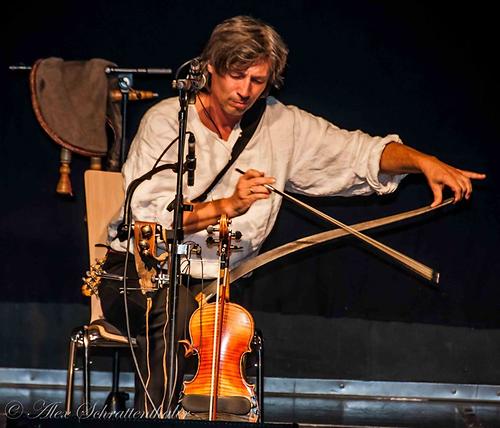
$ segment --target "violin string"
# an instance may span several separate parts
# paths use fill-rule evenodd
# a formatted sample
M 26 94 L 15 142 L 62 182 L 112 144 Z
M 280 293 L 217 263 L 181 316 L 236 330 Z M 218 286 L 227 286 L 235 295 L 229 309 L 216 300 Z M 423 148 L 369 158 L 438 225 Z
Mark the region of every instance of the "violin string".
M 212 361 L 210 392 L 209 416 L 209 420 L 211 420 L 212 414 L 212 409 L 214 409 L 214 404 L 216 407 L 216 403 L 214 403 L 215 387 L 216 378 L 215 380 L 216 363 L 216 349 L 218 330 L 218 323 L 220 296 L 220 271 L 219 273 L 217 283 L 217 291 L 215 307 L 215 316 L 213 336 Z M 219 257 L 219 267 L 222 261 L 222 252 L 220 252 Z

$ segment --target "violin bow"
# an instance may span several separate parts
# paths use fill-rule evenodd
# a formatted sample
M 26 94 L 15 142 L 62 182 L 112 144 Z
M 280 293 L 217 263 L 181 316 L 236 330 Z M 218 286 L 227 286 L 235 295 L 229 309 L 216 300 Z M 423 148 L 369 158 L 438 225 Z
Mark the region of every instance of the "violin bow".
M 230 279 L 231 283 L 244 276 L 256 269 L 272 261 L 301 250 L 320 244 L 325 243 L 350 234 L 350 232 L 343 229 L 335 229 L 301 238 L 270 250 L 242 263 L 242 264 L 230 271 Z M 427 206 L 408 211 L 401 213 L 359 223 L 349 226 L 349 228 L 358 231 L 363 231 L 394 223 L 422 215 L 444 207 L 451 204 L 454 199 L 450 197 L 435 207 Z M 198 294 L 196 298 L 199 302 L 203 300 L 208 300 L 215 295 L 217 288 L 217 281 L 212 281 Z

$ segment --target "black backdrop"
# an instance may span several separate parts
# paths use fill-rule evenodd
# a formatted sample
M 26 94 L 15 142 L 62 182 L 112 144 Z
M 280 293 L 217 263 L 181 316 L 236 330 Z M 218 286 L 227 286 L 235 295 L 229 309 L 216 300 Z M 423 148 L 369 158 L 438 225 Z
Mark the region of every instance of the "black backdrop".
M 326 319 L 357 319 L 494 329 L 500 325 L 499 290 L 496 275 L 499 228 L 498 175 L 493 163 L 496 159 L 499 87 L 496 67 L 496 22 L 492 10 L 481 2 L 466 6 L 413 2 L 241 1 L 128 1 L 76 1 L 13 3 L 4 15 L 0 78 L 3 85 L 0 116 L 2 204 L 0 229 L 1 299 L 3 308 L 34 304 L 84 305 L 86 301 L 80 294 L 80 278 L 88 262 L 84 219 L 82 173 L 88 166 L 88 159 L 75 156 L 72 164 L 73 200 L 55 195 L 60 149 L 46 136 L 34 118 L 30 103 L 27 72 L 9 72 L 8 65 L 23 63 L 30 65 L 39 58 L 55 56 L 68 60 L 104 57 L 123 67 L 168 67 L 173 69 L 200 52 L 213 27 L 223 19 L 238 14 L 250 14 L 273 24 L 291 49 L 284 88 L 277 96 L 284 101 L 325 117 L 342 128 L 363 130 L 375 135 L 398 133 L 408 145 L 431 153 L 456 166 L 488 173 L 488 180 L 476 184 L 472 200 L 435 214 L 373 232 L 372 236 L 441 272 L 442 282 L 439 292 L 350 238 L 286 258 L 260 270 L 240 287 L 235 296 L 252 310 L 261 313 L 314 316 Z M 386 197 L 305 199 L 310 203 L 349 224 L 429 204 L 432 196 L 421 176 L 407 177 L 397 193 Z M 268 249 L 304 235 L 325 230 L 326 225 L 285 204 L 273 233 L 265 245 Z M 135 88 L 158 91 L 162 98 L 174 95 L 167 78 L 136 77 Z M 152 102 L 138 102 L 129 105 L 128 135 L 134 134 L 142 115 Z M 15 325 L 4 326 L 3 335 L 15 334 Z M 3 365 L 14 364 L 5 353 Z

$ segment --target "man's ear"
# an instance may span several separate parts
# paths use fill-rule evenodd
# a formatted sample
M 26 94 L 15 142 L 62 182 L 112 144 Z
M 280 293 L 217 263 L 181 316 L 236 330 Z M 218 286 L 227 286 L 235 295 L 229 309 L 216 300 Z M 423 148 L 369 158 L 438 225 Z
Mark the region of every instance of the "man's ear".
M 207 65 L 207 69 L 209 73 L 213 74 L 215 71 L 214 67 L 209 63 Z

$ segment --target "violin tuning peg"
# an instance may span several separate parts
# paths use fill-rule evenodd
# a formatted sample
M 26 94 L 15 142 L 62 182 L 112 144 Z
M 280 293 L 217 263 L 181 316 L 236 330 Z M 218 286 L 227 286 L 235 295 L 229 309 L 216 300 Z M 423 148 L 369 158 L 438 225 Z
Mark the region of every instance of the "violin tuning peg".
M 143 238 L 147 240 L 148 239 L 152 237 L 153 231 L 150 225 L 148 224 L 145 225 L 141 227 L 141 231 Z
M 236 240 L 240 240 L 242 237 L 242 233 L 240 231 L 236 231 L 231 234 L 234 239 Z
M 208 236 L 210 237 L 207 237 L 206 242 L 207 246 L 211 246 L 219 243 L 219 240 L 212 237 L 213 236 Z
M 150 249 L 150 245 L 148 241 L 145 239 L 143 239 L 138 242 L 139 249 L 139 253 L 144 257 L 148 257 L 151 253 Z
M 148 250 L 150 247 L 149 242 L 145 239 L 143 239 L 138 242 L 139 249 L 140 248 L 142 250 Z
M 217 226 L 213 225 L 209 225 L 206 229 L 208 234 L 213 234 L 213 233 L 218 231 L 220 229 Z

